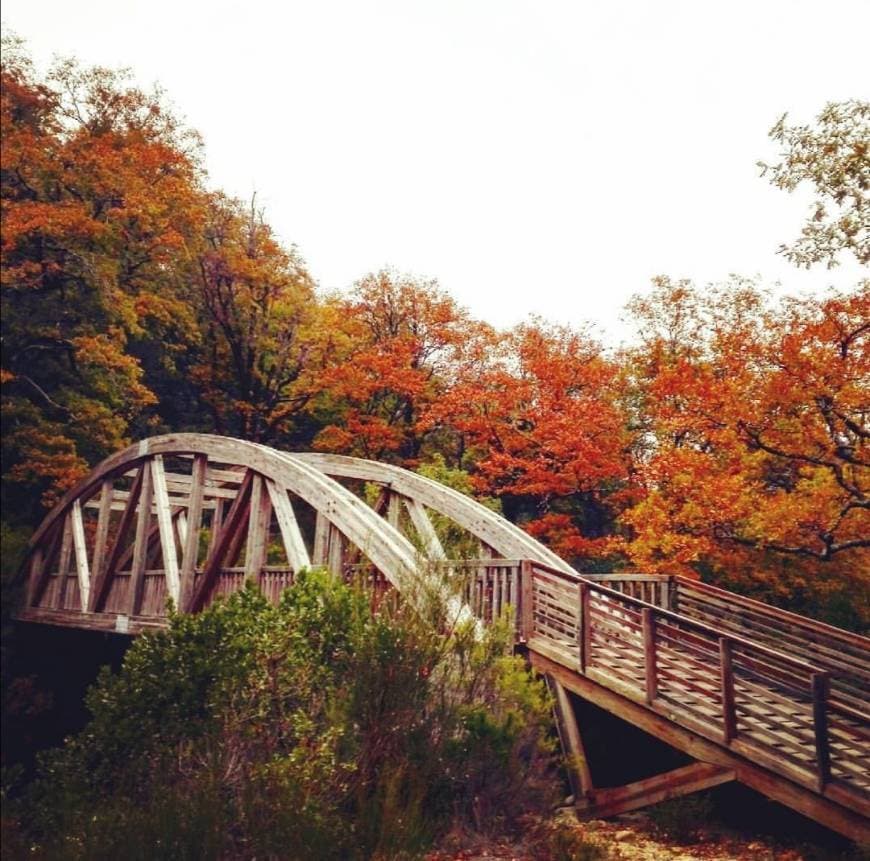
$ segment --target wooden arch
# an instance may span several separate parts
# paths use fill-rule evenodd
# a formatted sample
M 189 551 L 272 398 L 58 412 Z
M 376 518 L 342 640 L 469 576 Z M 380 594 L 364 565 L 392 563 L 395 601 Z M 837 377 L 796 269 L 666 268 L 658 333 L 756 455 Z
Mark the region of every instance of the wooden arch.
M 184 612 L 197 612 L 219 594 L 235 590 L 246 577 L 258 577 L 263 590 L 276 597 L 293 572 L 312 565 L 339 567 L 344 546 L 351 543 L 391 583 L 401 589 L 418 573 L 419 555 L 412 543 L 354 494 L 309 465 L 289 455 L 258 444 L 203 434 L 175 434 L 146 439 L 106 459 L 64 496 L 35 532 L 29 544 L 27 608 L 67 615 L 73 610 L 93 617 L 93 627 L 128 628 L 125 620 L 141 617 L 144 625 L 164 615 L 167 596 Z M 309 506 L 309 520 L 315 519 L 313 546 L 309 552 L 292 499 Z M 270 565 L 266 554 L 273 525 L 286 555 L 286 564 Z M 236 563 L 244 550 L 244 565 Z
M 196 612 L 253 577 L 273 600 L 301 568 L 324 565 L 337 572 L 366 559 L 378 579 L 402 590 L 427 572 L 422 569 L 447 558 L 427 511 L 447 517 L 478 539 L 480 559 L 532 560 L 577 577 L 568 564 L 500 516 L 457 491 L 398 467 L 354 458 L 312 453 L 286 453 L 255 443 L 211 435 L 183 433 L 149 438 L 107 458 L 65 495 L 32 536 L 27 563 L 29 577 L 26 614 L 47 621 L 134 632 L 164 619 L 168 597 L 181 612 Z M 502 572 L 479 572 L 486 582 L 479 589 L 478 604 L 486 591 L 490 614 L 495 614 L 517 582 L 507 563 Z M 380 485 L 383 491 L 374 509 L 335 478 L 358 480 Z M 404 527 L 415 538 L 413 542 L 400 530 Z
M 427 523 L 425 507 L 445 516 L 478 538 L 490 555 L 505 558 L 526 559 L 550 566 L 576 578 L 576 571 L 565 561 L 521 529 L 475 500 L 449 487 L 400 467 L 379 462 L 340 455 L 321 453 L 297 453 L 293 458 L 316 468 L 330 477 L 357 479 L 381 485 L 388 491 L 394 504 L 404 505 L 431 558 L 443 557 Z

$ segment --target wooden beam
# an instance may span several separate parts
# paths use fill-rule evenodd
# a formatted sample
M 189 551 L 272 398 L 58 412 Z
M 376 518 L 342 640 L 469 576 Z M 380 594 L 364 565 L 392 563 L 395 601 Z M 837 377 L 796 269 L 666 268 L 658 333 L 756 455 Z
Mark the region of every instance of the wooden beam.
M 534 633 L 534 614 L 533 599 L 534 595 L 533 584 L 533 571 L 531 561 L 523 560 L 520 567 L 520 615 L 521 619 L 520 630 L 522 639 L 528 641 Z
M 344 549 L 345 544 L 344 537 L 338 528 L 332 524 L 329 525 L 328 536 L 327 566 L 332 573 L 340 577 L 343 573 Z
M 254 474 L 253 470 L 248 470 L 241 484 L 237 495 L 221 527 L 220 533 L 206 562 L 201 579 L 195 590 L 190 606 L 190 612 L 198 612 L 204 605 L 206 597 L 212 590 L 225 558 L 238 541 L 237 535 L 244 524 L 250 498 Z
M 306 546 L 291 503 L 285 490 L 280 489 L 272 479 L 266 479 L 266 486 L 274 511 L 283 542 L 288 562 L 293 571 L 297 573 L 301 570 L 310 568 L 311 564 Z
M 720 680 L 723 721 L 723 743 L 727 745 L 737 736 L 737 720 L 735 704 L 735 695 L 733 669 L 732 644 L 727 638 L 721 636 L 719 640 L 720 654 Z
M 82 612 L 87 612 L 90 587 L 90 576 L 80 500 L 76 499 L 72 504 L 71 513 L 71 524 L 76 563 L 76 569 L 79 587 L 81 608 Z
M 656 638 L 655 629 L 655 617 L 651 608 L 642 608 L 642 630 L 645 678 L 645 690 L 647 702 L 651 703 L 656 699 L 658 686 Z
M 468 496 L 415 473 L 395 466 L 357 458 L 318 452 L 293 454 L 294 459 L 312 465 L 327 475 L 357 479 L 387 486 L 394 492 L 406 497 L 416 499 L 429 509 L 447 517 L 495 550 L 495 555 L 506 558 L 528 559 L 554 567 L 576 579 L 577 573 L 570 565 L 518 527 Z
M 56 601 L 56 605 L 57 609 L 64 609 L 66 594 L 67 582 L 70 566 L 72 551 L 72 525 L 70 515 L 68 511 L 64 518 L 63 533 L 60 554 L 58 564 L 58 585 Z
M 584 812 L 588 815 L 597 818 L 606 818 L 661 802 L 668 799 L 680 797 L 735 780 L 735 770 L 719 765 L 705 762 L 697 762 L 680 768 L 623 786 L 596 790 L 590 807 Z
M 102 483 L 98 519 L 95 537 L 93 554 L 91 564 L 91 569 L 94 581 L 94 585 L 101 580 L 103 568 L 106 561 L 106 552 L 114 492 L 114 486 L 112 478 L 105 478 Z M 93 604 L 93 600 L 90 596 L 86 608 L 88 612 Z
M 124 551 L 124 546 L 134 519 L 142 488 L 145 465 L 140 465 L 136 472 L 135 477 L 126 502 L 112 547 L 106 557 L 105 562 L 95 576 L 94 585 L 91 592 L 89 608 L 90 612 L 97 612 L 101 610 L 105 601 L 111 580 L 117 570 L 121 555 Z
M 141 606 L 144 586 L 144 574 L 147 562 L 152 499 L 153 499 L 152 466 L 152 461 L 145 461 L 141 468 L 141 481 L 138 496 L 137 519 L 135 537 L 132 551 L 130 580 L 128 584 L 127 605 L 128 615 L 137 615 Z M 127 509 L 132 512 L 132 507 Z
M 246 547 L 245 574 L 246 578 L 257 578 L 265 564 L 267 555 L 272 508 L 268 492 L 264 486 L 264 481 L 261 475 L 257 474 L 253 477 Z
M 180 573 L 180 591 L 179 608 L 181 612 L 188 612 L 195 583 L 195 572 L 199 549 L 199 541 L 202 517 L 204 483 L 208 461 L 207 454 L 198 454 L 194 456 L 190 487 L 190 495 L 187 508 L 188 514 L 187 531 L 183 542 L 182 563 Z
M 401 506 L 401 496 L 390 489 L 387 501 L 387 522 L 396 529 L 399 529 Z
M 405 497 L 404 502 L 414 527 L 422 544 L 422 548 L 430 560 L 443 560 L 447 558 L 437 534 L 424 507 L 418 500 Z
M 55 522 L 53 528 L 44 534 L 43 543 L 38 544 L 31 549 L 31 555 L 29 561 L 29 574 L 27 604 L 35 607 L 41 599 L 50 578 L 52 562 L 62 541 L 64 524 Z
M 169 502 L 162 455 L 157 454 L 152 461 L 152 480 L 154 491 L 154 498 L 157 509 L 157 517 L 163 561 L 163 567 L 167 583 L 167 592 L 178 608 L 180 599 L 180 586 L 177 549 L 172 524 L 172 513 Z
M 562 684 L 554 677 L 548 675 L 548 681 L 555 695 L 554 709 L 560 738 L 567 761 L 567 768 L 574 796 L 577 800 L 590 796 L 594 789 L 592 777 L 575 712 L 568 693 Z
M 316 513 L 314 541 L 312 557 L 312 562 L 315 567 L 322 567 L 326 565 L 328 560 L 329 528 L 329 522 L 323 512 L 318 510 Z
M 830 676 L 826 673 L 814 673 L 811 677 L 811 689 L 813 708 L 814 737 L 816 754 L 817 784 L 819 792 L 823 791 L 831 776 L 830 750 L 828 728 L 827 701 L 830 690 Z
M 211 553 L 215 545 L 217 538 L 220 533 L 224 517 L 226 502 L 220 498 L 214 501 L 214 512 L 211 520 L 208 552 Z
M 590 593 L 589 584 L 584 581 L 578 581 L 578 629 L 577 633 L 578 659 L 578 668 L 580 673 L 585 673 L 587 668 L 591 663 L 592 656 L 591 651 L 591 627 L 590 604 Z

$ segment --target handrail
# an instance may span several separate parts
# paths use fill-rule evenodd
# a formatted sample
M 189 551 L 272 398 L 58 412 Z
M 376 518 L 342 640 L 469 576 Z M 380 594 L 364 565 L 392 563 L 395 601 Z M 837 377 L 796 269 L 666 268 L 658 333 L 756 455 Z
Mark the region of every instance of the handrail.
M 717 740 L 729 747 L 740 742 L 737 695 L 734 672 L 736 659 L 741 662 L 743 671 L 774 684 L 788 700 L 809 705 L 815 766 L 815 788 L 820 794 L 831 779 L 831 751 L 829 733 L 829 712 L 844 713 L 838 704 L 829 702 L 831 672 L 811 662 L 753 641 L 734 633 L 655 605 L 582 576 L 573 578 L 550 566 L 535 562 L 521 565 L 522 630 L 526 640 L 538 635 L 533 607 L 535 575 L 577 587 L 577 627 L 578 671 L 585 675 L 593 671 L 591 647 L 594 624 L 590 616 L 590 596 L 594 594 L 640 615 L 640 642 L 637 647 L 641 658 L 641 694 L 650 708 L 659 708 L 658 628 L 665 625 L 672 631 L 681 631 L 690 636 L 699 636 L 708 643 L 708 648 L 694 647 L 719 675 L 718 694 L 709 691 L 708 697 L 722 708 Z M 804 780 L 789 767 L 776 747 L 750 735 L 750 748 L 764 752 L 769 765 L 775 770 L 791 774 L 791 779 Z M 709 713 L 695 711 L 695 721 L 703 721 L 704 728 L 717 726 Z M 678 714 L 670 717 L 680 723 Z M 711 728 L 703 734 L 713 734 Z M 689 642 L 681 641 L 688 648 Z
M 591 589 L 621 601 L 639 606 L 640 609 L 648 608 L 669 619 L 718 637 L 724 637 L 737 644 L 751 648 L 811 673 L 822 673 L 826 670 L 801 659 L 746 639 L 733 633 L 699 621 L 679 613 L 662 608 L 598 583 L 581 575 L 575 580 L 566 576 L 559 570 L 535 561 L 532 565 L 533 569 L 541 569 L 570 583 L 583 582 L 587 583 Z
M 720 596 L 733 604 L 745 606 L 767 617 L 787 621 L 804 628 L 828 635 L 851 644 L 870 650 L 870 639 L 854 632 L 848 631 L 796 613 L 766 604 L 756 599 L 726 590 L 711 584 L 677 575 L 671 575 L 678 586 L 682 585 L 710 594 Z

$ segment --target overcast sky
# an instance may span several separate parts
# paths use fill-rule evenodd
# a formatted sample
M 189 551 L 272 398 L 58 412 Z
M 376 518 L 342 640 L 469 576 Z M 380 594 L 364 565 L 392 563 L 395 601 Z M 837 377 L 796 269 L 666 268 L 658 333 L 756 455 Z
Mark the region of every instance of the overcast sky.
M 789 293 L 850 285 L 859 275 L 857 263 L 834 270 L 798 271 L 775 253 L 778 245 L 796 236 L 811 198 L 783 193 L 759 178 L 756 160 L 777 155 L 766 133 L 783 111 L 799 122 L 811 121 L 826 102 L 870 95 L 867 37 L 870 28 L 868 0 L 730 2 L 412 2 L 254 2 L 168 0 L 3 0 L 3 24 L 25 39 L 41 68 L 56 54 L 78 56 L 84 63 L 131 67 L 140 85 L 163 84 L 181 115 L 204 135 L 210 182 L 239 197 L 256 193 L 278 235 L 296 244 L 323 289 L 346 288 L 365 273 L 386 265 L 435 279 L 478 317 L 505 327 L 536 313 L 566 324 L 592 321 L 611 344 L 626 334 L 619 321 L 625 301 L 658 274 L 715 282 L 734 272 L 780 282 Z

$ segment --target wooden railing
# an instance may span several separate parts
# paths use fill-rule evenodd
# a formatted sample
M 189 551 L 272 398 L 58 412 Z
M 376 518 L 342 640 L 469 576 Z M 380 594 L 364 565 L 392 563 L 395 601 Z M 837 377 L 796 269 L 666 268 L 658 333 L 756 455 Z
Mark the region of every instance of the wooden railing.
M 822 791 L 833 779 L 844 787 L 866 794 L 870 756 L 870 703 L 858 692 L 847 701 L 831 692 L 856 687 L 840 661 L 811 659 L 772 647 L 735 631 L 684 615 L 679 602 L 681 583 L 670 578 L 613 575 L 593 580 L 578 577 L 535 563 L 522 563 L 520 577 L 520 637 L 528 643 L 592 679 L 745 756 L 801 784 Z M 853 645 L 850 667 L 866 672 L 870 656 L 866 639 L 832 629 Z M 796 617 L 820 634 L 829 627 Z M 681 613 L 668 609 L 676 601 Z

